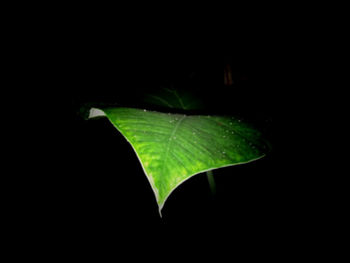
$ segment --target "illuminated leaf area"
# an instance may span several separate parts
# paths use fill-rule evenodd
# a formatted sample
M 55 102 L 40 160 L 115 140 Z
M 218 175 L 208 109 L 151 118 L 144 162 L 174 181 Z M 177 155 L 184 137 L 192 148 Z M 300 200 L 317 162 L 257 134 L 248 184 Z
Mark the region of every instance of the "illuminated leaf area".
M 132 108 L 107 108 L 102 110 L 93 109 L 97 116 L 105 115 L 127 140 L 131 144 L 141 163 L 145 173 L 151 185 L 159 207 L 160 212 L 166 200 L 174 189 L 186 180 L 196 174 L 214 169 L 253 161 L 264 156 L 267 148 L 259 132 L 240 120 L 233 117 L 189 115 L 164 113 Z

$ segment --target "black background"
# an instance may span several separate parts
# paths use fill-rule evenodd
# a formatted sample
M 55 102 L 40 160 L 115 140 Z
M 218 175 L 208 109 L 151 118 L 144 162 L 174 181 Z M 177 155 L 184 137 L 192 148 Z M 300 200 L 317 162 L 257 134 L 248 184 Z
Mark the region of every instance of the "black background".
M 21 38 L 13 44 L 14 52 L 7 50 L 12 60 L 6 68 L 20 68 L 11 75 L 10 95 L 2 93 L 2 102 L 11 104 L 4 113 L 11 117 L 17 109 L 14 120 L 19 126 L 12 141 L 10 155 L 14 157 L 9 176 L 2 176 L 14 182 L 13 187 L 3 184 L 8 191 L 5 201 L 10 207 L 9 217 L 12 224 L 6 225 L 13 233 L 12 237 L 30 246 L 38 238 L 49 247 L 58 248 L 54 256 L 66 251 L 80 252 L 79 248 L 89 248 L 80 254 L 88 255 L 100 246 L 118 256 L 127 248 L 133 251 L 128 257 L 162 258 L 158 251 L 168 250 L 167 260 L 181 252 L 196 251 L 194 243 L 202 245 L 198 254 L 218 257 L 222 251 L 210 248 L 219 247 L 229 252 L 242 249 L 246 256 L 283 253 L 285 257 L 308 249 L 313 241 L 324 234 L 323 222 L 334 216 L 323 207 L 333 205 L 330 200 L 332 185 L 328 185 L 329 178 L 336 174 L 335 166 L 329 171 L 324 171 L 324 163 L 314 155 L 316 149 L 329 162 L 329 156 L 338 155 L 325 151 L 324 141 L 334 142 L 319 132 L 328 127 L 337 129 L 336 122 L 328 111 L 331 99 L 320 100 L 318 94 L 323 88 L 328 98 L 334 85 L 324 86 L 314 83 L 323 81 L 323 76 L 312 75 L 324 65 L 315 65 L 324 58 L 319 43 L 324 41 L 323 33 L 320 41 L 310 41 L 318 20 L 310 19 L 313 25 L 297 27 L 295 14 L 283 21 L 258 10 L 265 18 L 252 20 L 250 28 L 243 29 L 251 19 L 245 18 L 238 26 L 234 21 L 229 22 L 230 31 L 223 32 L 216 26 L 202 26 L 200 22 L 180 28 L 178 14 L 173 20 L 174 26 L 161 27 L 163 19 L 157 19 L 152 26 L 131 16 L 126 19 L 118 14 L 107 15 L 84 11 L 85 5 L 75 9 L 67 8 L 51 23 L 45 23 L 50 19 L 38 17 L 35 25 L 19 22 L 23 34 L 13 29 L 13 34 Z M 165 204 L 162 219 L 158 214 L 155 198 L 132 148 L 106 119 L 84 120 L 81 109 L 92 103 L 104 103 L 135 107 L 146 107 L 140 103 L 142 95 L 160 87 L 172 87 L 191 90 L 206 102 L 205 114 L 230 114 L 242 116 L 255 122 L 264 132 L 273 149 L 264 159 L 248 164 L 214 170 L 217 192 L 211 195 L 205 174 L 200 174 L 191 178 L 174 191 Z M 231 64 L 234 76 L 234 85 L 230 87 L 223 86 L 222 71 L 227 63 Z M 314 105 L 315 101 L 327 110 L 321 114 Z M 310 129 L 321 118 L 317 131 Z M 51 17 L 51 12 L 45 12 L 45 16 Z M 325 71 L 334 66 L 329 63 Z M 277 12 L 282 18 L 285 13 Z
M 125 43 L 117 47 L 106 40 L 92 40 L 73 33 L 68 42 L 62 43 L 63 49 L 59 51 L 55 76 L 59 92 L 64 94 L 64 100 L 58 99 L 60 120 L 51 118 L 45 124 L 48 131 L 45 135 L 50 154 L 43 153 L 46 164 L 43 175 L 38 177 L 39 192 L 37 209 L 46 214 L 40 221 L 59 232 L 66 242 L 74 244 L 97 244 L 96 240 L 108 246 L 121 241 L 124 247 L 141 247 L 153 244 L 165 249 L 167 243 L 181 238 L 183 247 L 191 247 L 193 242 L 224 242 L 226 237 L 234 238 L 233 242 L 245 244 L 255 242 L 283 248 L 281 241 L 297 236 L 312 223 L 309 216 L 314 208 L 307 192 L 310 181 L 295 165 L 299 152 L 294 143 L 299 137 L 295 138 L 286 122 L 291 122 L 289 106 L 297 94 L 294 89 L 295 81 L 286 72 L 292 70 L 291 55 L 269 44 L 250 44 L 216 50 L 201 50 L 200 46 L 188 48 L 172 45 L 166 48 L 152 47 L 145 44 L 135 47 Z M 194 176 L 175 190 L 166 202 L 160 218 L 156 201 L 151 188 L 133 150 L 128 143 L 106 119 L 85 120 L 80 110 L 88 105 L 102 103 L 144 108 L 140 96 L 160 87 L 171 87 L 193 91 L 206 102 L 205 114 L 233 114 L 249 119 L 260 127 L 272 145 L 272 151 L 264 158 L 252 163 L 215 170 L 216 194 L 212 196 L 205 173 Z M 228 87 L 223 85 L 222 72 L 227 63 L 231 64 L 235 85 Z
M 212 232 L 225 230 L 250 235 L 279 235 L 286 231 L 290 231 L 293 206 L 292 201 L 296 194 L 290 196 L 292 185 L 291 179 L 281 162 L 284 156 L 279 156 L 279 143 L 283 135 L 276 136 L 278 127 L 278 105 L 281 101 L 279 88 L 280 72 L 274 64 L 276 57 L 264 57 L 261 53 L 249 50 L 242 52 L 228 52 L 219 57 L 212 58 L 203 52 L 195 55 L 171 52 L 131 55 L 120 62 L 106 63 L 106 55 L 85 58 L 77 57 L 77 64 L 71 68 L 70 85 L 74 86 L 71 98 L 72 139 L 68 149 L 71 165 L 66 177 L 67 183 L 66 212 L 77 229 L 82 231 L 89 226 L 92 231 L 118 231 L 125 228 L 157 229 L 162 236 L 166 233 L 165 229 L 190 228 Z M 217 188 L 216 195 L 211 194 L 205 174 L 195 176 L 176 189 L 168 199 L 163 209 L 163 218 L 159 217 L 157 205 L 153 193 L 136 156 L 129 144 L 106 119 L 84 120 L 79 111 L 80 107 L 90 102 L 116 102 L 126 106 L 143 107 L 139 102 L 141 94 L 159 87 L 171 87 L 190 90 L 202 97 L 207 104 L 206 113 L 234 114 L 249 118 L 254 121 L 262 128 L 271 144 L 273 149 L 267 157 L 252 163 L 214 171 Z M 228 87 L 223 85 L 221 63 L 224 67 L 228 62 L 232 67 L 235 85 Z

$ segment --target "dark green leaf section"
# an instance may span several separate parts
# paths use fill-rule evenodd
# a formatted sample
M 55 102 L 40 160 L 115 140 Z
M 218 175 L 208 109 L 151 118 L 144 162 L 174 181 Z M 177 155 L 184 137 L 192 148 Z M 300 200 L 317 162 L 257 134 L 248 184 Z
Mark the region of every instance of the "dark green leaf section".
M 148 94 L 145 98 L 146 102 L 151 105 L 156 105 L 160 106 L 164 108 L 176 109 L 187 110 L 193 110 L 202 109 L 204 106 L 200 99 L 199 99 L 193 94 L 184 90 L 179 90 L 168 88 L 162 88 L 156 92 Z
M 140 161 L 153 190 L 159 206 L 160 211 L 171 192 L 184 181 L 196 174 L 214 169 L 253 161 L 264 156 L 267 150 L 266 145 L 259 132 L 248 125 L 233 117 L 213 116 L 203 116 L 163 113 L 131 108 L 107 108 L 102 110 L 113 124 L 129 142 L 135 151 Z

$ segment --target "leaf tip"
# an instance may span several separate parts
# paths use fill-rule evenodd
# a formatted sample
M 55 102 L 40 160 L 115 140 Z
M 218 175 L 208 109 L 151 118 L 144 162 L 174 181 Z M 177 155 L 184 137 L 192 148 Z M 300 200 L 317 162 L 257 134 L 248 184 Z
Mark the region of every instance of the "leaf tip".
M 160 205 L 158 210 L 161 220 L 163 218 L 162 213 L 162 207 L 161 208 Z
M 158 207 L 158 211 L 161 219 L 162 218 L 163 218 L 162 210 L 164 206 L 165 202 L 165 200 L 162 201 L 158 202 L 157 201 Z

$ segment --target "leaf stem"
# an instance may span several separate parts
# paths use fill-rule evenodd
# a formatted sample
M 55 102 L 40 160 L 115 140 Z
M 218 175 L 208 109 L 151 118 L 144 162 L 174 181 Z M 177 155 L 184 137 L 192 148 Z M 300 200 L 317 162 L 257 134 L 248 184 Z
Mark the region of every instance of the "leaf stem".
M 209 186 L 212 194 L 214 195 L 216 192 L 216 187 L 215 180 L 213 174 L 213 172 L 211 171 L 207 171 L 206 173 L 207 175 Z

